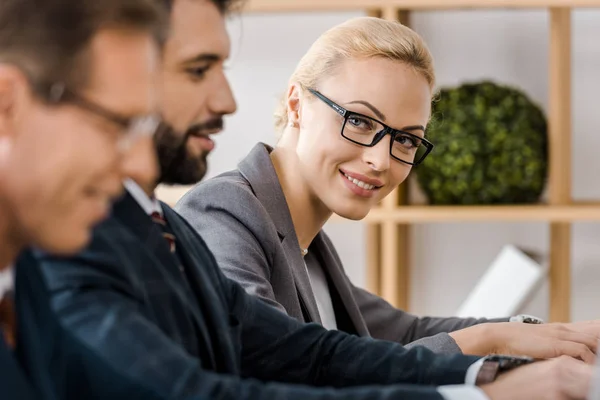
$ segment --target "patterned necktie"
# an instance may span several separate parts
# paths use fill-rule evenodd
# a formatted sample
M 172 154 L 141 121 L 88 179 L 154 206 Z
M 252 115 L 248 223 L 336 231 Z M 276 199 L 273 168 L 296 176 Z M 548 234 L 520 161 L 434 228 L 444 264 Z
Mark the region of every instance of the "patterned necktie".
M 167 222 L 163 216 L 159 213 L 155 211 L 151 215 L 153 222 L 157 224 L 161 229 L 163 236 L 167 242 L 169 246 L 170 252 L 174 254 L 176 251 L 176 238 L 174 234 L 168 229 Z
M 2 299 L 0 299 L 0 335 L 3 335 L 7 345 L 11 348 L 15 347 L 16 315 L 13 302 L 12 293 L 6 293 Z

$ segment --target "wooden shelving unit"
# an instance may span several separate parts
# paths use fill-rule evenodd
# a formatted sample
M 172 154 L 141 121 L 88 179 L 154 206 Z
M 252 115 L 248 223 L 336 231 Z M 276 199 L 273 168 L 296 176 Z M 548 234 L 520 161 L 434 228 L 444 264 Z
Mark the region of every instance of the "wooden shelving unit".
M 392 20 L 400 20 L 409 26 L 409 10 L 490 9 L 521 9 L 540 8 L 547 9 L 550 15 L 549 29 L 550 47 L 548 64 L 549 72 L 549 136 L 550 142 L 549 205 L 454 207 L 424 206 L 406 206 L 406 195 L 402 187 L 367 216 L 367 255 L 368 287 L 374 292 L 379 294 L 398 307 L 409 309 L 410 236 L 411 225 L 418 223 L 453 222 L 514 222 L 531 221 L 548 223 L 550 227 L 550 300 L 550 321 L 569 321 L 571 304 L 571 224 L 576 221 L 600 221 L 600 204 L 574 204 L 571 195 L 571 14 L 572 8 L 591 8 L 600 7 L 600 0 L 249 0 L 245 12 L 279 12 L 364 10 L 370 15 Z
M 287 12 L 310 11 L 337 11 L 381 9 L 415 10 L 437 10 L 460 9 L 494 9 L 507 8 L 520 9 L 543 8 L 593 8 L 600 7 L 600 2 L 596 0 L 249 0 L 244 8 L 244 12 Z
M 398 224 L 468 222 L 535 222 L 558 223 L 587 222 L 600 222 L 600 203 L 596 204 L 575 205 L 544 205 L 488 206 L 415 206 L 407 205 L 389 210 L 381 207 L 372 210 L 365 220 L 370 224 L 376 224 L 384 222 L 390 222 Z

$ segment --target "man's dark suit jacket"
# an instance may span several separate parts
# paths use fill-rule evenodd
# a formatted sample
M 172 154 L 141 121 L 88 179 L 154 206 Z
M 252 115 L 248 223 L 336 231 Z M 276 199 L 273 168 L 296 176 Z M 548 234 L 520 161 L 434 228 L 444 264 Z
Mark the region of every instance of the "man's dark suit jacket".
M 398 344 L 353 336 L 337 331 L 328 331 L 317 324 L 303 324 L 246 293 L 238 284 L 225 278 L 205 244 L 185 220 L 163 203 L 164 215 L 177 239 L 179 257 L 172 256 L 160 230 L 129 194 L 114 206 L 113 216 L 95 230 L 92 243 L 83 253 L 73 258 L 40 257 L 42 268 L 52 295 L 52 304 L 66 327 L 121 372 L 146 383 L 160 394 L 173 398 L 190 397 L 209 399 L 356 399 L 442 399 L 434 387 L 425 385 L 462 384 L 468 367 L 478 358 L 461 355 L 439 356 L 424 348 L 405 349 Z M 387 387 L 355 387 L 380 384 Z M 178 257 L 185 268 L 180 268 Z
M 0 330 L 0 389 L 3 399 L 12 400 L 35 400 L 41 397 L 38 393 L 44 392 L 36 387 L 28 375 L 28 370 L 32 365 L 27 359 L 26 355 L 22 350 L 22 341 L 18 338 L 18 348 L 13 351 L 6 343 L 3 335 Z M 53 395 L 54 390 L 51 386 L 50 392 L 45 395 L 44 398 L 54 399 Z M 16 304 L 22 307 L 22 303 L 15 301 Z
M 64 400 L 68 399 L 123 400 L 157 400 L 161 398 L 142 384 L 120 373 L 84 344 L 62 328 L 55 313 L 51 309 L 49 295 L 35 259 L 30 251 L 25 251 L 16 262 L 15 303 L 17 318 L 16 349 L 12 352 L 0 337 L 0 399 L 5 400 Z

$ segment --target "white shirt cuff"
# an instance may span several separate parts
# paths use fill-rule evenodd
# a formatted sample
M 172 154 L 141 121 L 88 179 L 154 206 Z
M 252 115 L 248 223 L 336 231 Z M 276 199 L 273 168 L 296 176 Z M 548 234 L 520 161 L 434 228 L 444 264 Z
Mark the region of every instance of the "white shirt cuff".
M 438 391 L 445 400 L 490 400 L 481 389 L 475 386 L 476 380 L 479 372 L 483 364 L 484 360 L 483 358 L 475 362 L 468 369 L 465 378 L 465 385 L 452 385 L 442 386 L 438 388 Z
M 474 386 L 464 385 L 450 385 L 438 387 L 438 391 L 445 400 L 490 400 L 480 388 Z

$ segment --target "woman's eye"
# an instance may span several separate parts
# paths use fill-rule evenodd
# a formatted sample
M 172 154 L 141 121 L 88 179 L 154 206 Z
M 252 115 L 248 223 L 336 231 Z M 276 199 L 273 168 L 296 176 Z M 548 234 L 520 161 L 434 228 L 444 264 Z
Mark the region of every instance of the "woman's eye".
M 348 120 L 353 126 L 367 129 L 371 127 L 370 121 L 363 118 L 357 117 L 352 117 Z
M 416 142 L 418 141 L 410 136 L 403 135 L 396 137 L 396 138 L 395 142 L 408 149 L 412 149 L 417 147 L 421 144 Z

